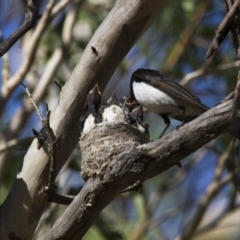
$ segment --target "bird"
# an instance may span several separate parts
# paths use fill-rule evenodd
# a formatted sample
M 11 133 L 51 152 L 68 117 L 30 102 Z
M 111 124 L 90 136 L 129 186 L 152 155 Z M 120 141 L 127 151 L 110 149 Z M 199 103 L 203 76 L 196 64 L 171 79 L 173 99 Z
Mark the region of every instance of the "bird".
M 96 125 L 99 113 L 99 109 L 101 104 L 101 91 L 100 93 L 97 83 L 89 93 L 88 93 L 85 104 L 84 105 L 85 114 L 81 117 L 80 122 L 80 132 L 85 133 L 89 132 L 92 128 Z
M 149 133 L 148 129 L 149 125 L 145 123 L 144 124 L 143 117 L 143 107 L 142 105 L 138 105 L 140 106 L 136 107 L 132 110 L 130 116 L 131 114 L 131 121 L 132 125 L 139 129 L 140 132 L 145 133 L 149 138 Z
M 84 105 L 84 109 L 86 113 L 90 107 L 93 107 L 97 113 L 99 107 L 101 104 L 101 93 L 99 89 L 98 84 L 95 84 L 95 85 L 92 90 L 88 93 L 85 104 Z
M 204 105 L 201 101 L 183 86 L 157 71 L 156 70 L 140 68 L 133 72 L 130 83 L 130 102 L 137 100 L 139 104 L 146 108 L 148 110 L 155 113 L 160 115 L 164 119 L 165 127 L 159 137 L 160 138 L 162 137 L 170 125 L 169 117 L 180 121 L 183 123 L 177 128 L 194 119 L 209 109 L 208 107 Z
M 126 118 L 124 110 L 121 106 L 116 96 L 115 92 L 114 91 L 110 99 L 108 100 L 106 105 L 102 105 L 100 111 L 100 115 L 102 123 L 103 122 L 110 122 L 121 121 L 125 122 L 126 120 Z

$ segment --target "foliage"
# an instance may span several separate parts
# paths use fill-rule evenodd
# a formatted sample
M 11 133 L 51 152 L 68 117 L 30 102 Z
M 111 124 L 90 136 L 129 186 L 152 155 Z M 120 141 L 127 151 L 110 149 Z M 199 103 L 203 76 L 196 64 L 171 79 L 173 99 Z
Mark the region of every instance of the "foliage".
M 103 95 L 103 99 L 108 99 L 114 89 L 119 98 L 129 93 L 129 80 L 132 72 L 137 68 L 142 67 L 155 69 L 165 73 L 177 81 L 181 81 L 186 74 L 201 69 L 206 69 L 204 74 L 187 82 L 186 86 L 206 104 L 211 107 L 215 105 L 235 88 L 238 69 L 233 63 L 237 58 L 232 42 L 230 33 L 213 58 L 206 60 L 205 55 L 217 27 L 225 15 L 224 3 L 217 1 L 186 0 L 180 1 L 170 0 L 148 31 L 139 39 L 116 71 Z M 173 239 L 182 233 L 189 220 L 193 218 L 199 203 L 204 196 L 213 179 L 215 170 L 219 160 L 226 150 L 230 142 L 230 136 L 224 135 L 206 145 L 185 159 L 181 169 L 175 167 L 152 179 L 145 182 L 143 193 L 129 193 L 118 196 L 100 215 L 84 239 Z M 58 48 L 63 51 L 63 57 L 55 71 L 53 78 L 46 87 L 39 102 L 39 107 L 44 115 L 44 102 L 48 102 L 51 108 L 57 101 L 59 90 L 53 82 L 54 79 L 62 84 L 66 82 L 91 37 L 114 4 L 113 0 L 89 1 L 82 3 L 74 26 L 72 39 L 70 44 L 65 44 L 63 38 L 65 21 L 69 13 L 75 5 L 71 5 L 60 13 L 41 36 L 33 63 L 24 80 L 33 91 L 39 88 L 39 83 L 48 63 Z M 18 129 L 14 122 L 20 109 L 31 103 L 24 94 L 24 88 L 18 86 L 7 103 L 1 116 L 2 144 L 16 138 L 19 141 L 17 145 L 0 153 L 0 161 L 4 162 L 0 178 L 2 182 L 0 186 L 0 202 L 4 201 L 21 164 L 24 155 L 30 144 L 29 137 L 32 137 L 32 127 L 40 131 L 41 125 L 34 111 Z M 220 221 L 228 213 L 238 210 L 239 201 L 235 200 L 238 195 L 236 185 L 231 183 L 216 194 L 205 213 L 201 226 L 206 225 L 214 221 Z M 76 192 L 82 187 L 83 181 L 79 175 L 81 154 L 77 146 L 72 155 L 60 173 L 56 182 L 60 193 Z M 23 18 L 25 9 L 22 2 L 21 10 L 10 1 L 1 1 L 0 9 L 7 9 L 1 15 L 0 28 L 4 40 L 22 23 L 18 20 Z M 28 49 L 28 38 L 32 33 L 33 29 L 17 42 L 9 52 L 11 75 L 15 73 L 21 64 L 25 55 L 23 51 Z M 44 216 L 39 225 L 35 239 L 39 239 L 44 230 L 51 227 L 64 208 L 53 204 L 50 208 L 45 210 Z M 146 113 L 145 119 L 150 125 L 151 138 L 155 140 L 164 126 L 162 120 L 152 113 Z M 223 64 L 230 64 L 226 70 L 218 70 Z M 237 239 L 237 227 L 231 229 L 236 235 L 230 239 Z M 175 121 L 169 133 L 179 124 Z M 1 62 L 2 69 L 4 60 L 2 57 Z M 41 7 L 43 12 L 46 2 Z

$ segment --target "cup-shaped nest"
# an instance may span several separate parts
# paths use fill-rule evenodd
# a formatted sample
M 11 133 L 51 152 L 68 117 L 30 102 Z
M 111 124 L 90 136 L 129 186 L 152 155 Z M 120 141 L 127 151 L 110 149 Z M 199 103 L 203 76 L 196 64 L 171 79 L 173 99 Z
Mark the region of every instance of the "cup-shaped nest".
M 104 178 L 105 172 L 107 170 L 107 166 L 116 158 L 116 156 L 127 150 L 134 148 L 149 141 L 149 136 L 141 131 L 135 127 L 125 122 L 119 121 L 114 122 L 106 122 L 95 125 L 89 132 L 82 135 L 80 139 L 80 144 L 82 155 L 82 160 L 81 173 L 84 180 L 86 180 L 91 177 L 93 178 L 96 177 Z

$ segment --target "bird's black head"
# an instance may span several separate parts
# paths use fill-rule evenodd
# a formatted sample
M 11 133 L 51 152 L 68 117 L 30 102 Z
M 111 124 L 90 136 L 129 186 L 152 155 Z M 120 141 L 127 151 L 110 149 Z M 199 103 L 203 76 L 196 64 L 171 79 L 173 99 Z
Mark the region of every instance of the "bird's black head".
M 94 106 L 95 111 L 97 111 L 101 103 L 101 91 L 100 93 L 97 83 L 92 90 L 88 93 L 85 105 L 84 106 L 85 111 L 87 112 L 90 107 L 93 106 Z
M 133 82 L 135 81 L 139 81 L 139 75 L 141 75 L 141 73 L 142 73 L 144 69 L 140 68 L 141 69 L 138 69 L 132 73 L 130 84 L 130 96 L 129 101 L 132 102 L 136 100 L 134 95 L 133 88 Z
M 162 74 L 158 71 L 150 69 L 148 69 L 140 68 L 133 72 L 130 83 L 130 101 L 134 101 L 135 99 L 134 93 L 133 90 L 133 82 L 149 82 L 152 80 L 150 79 L 155 79 L 159 80 L 163 79 L 167 79 L 167 77 Z
M 130 102 L 132 102 L 136 100 L 134 95 L 133 88 L 133 84 L 134 80 L 136 82 L 140 82 L 142 81 L 142 77 L 148 72 L 148 69 L 147 69 L 140 68 L 138 69 L 132 73 L 130 84 Z M 152 71 L 151 69 L 150 71 Z

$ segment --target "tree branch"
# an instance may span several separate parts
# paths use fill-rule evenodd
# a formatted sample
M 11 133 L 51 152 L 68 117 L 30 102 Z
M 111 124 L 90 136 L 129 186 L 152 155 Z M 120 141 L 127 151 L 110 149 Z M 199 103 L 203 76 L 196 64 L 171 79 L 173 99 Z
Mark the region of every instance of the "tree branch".
M 206 56 L 206 58 L 210 58 L 215 52 L 223 41 L 228 33 L 230 29 L 234 19 L 239 9 L 240 0 L 235 0 L 234 4 L 233 5 L 222 21 L 217 30 L 213 40 L 207 51 Z
M 38 105 L 50 84 L 51 84 L 53 77 L 57 70 L 65 55 L 68 51 L 71 43 L 72 37 L 72 30 L 78 14 L 81 4 L 82 0 L 79 0 L 74 3 L 73 9 L 69 11 L 65 19 L 63 28 L 62 33 L 62 39 L 63 43 L 61 47 L 56 49 L 48 61 L 40 78 L 32 94 L 32 99 L 33 97 L 35 103 Z M 21 109 L 18 110 L 14 115 L 11 120 L 7 131 L 7 135 L 2 136 L 0 141 L 0 145 L 4 145 L 8 141 L 13 138 L 17 138 L 20 132 L 24 127 L 32 113 L 33 113 L 34 109 L 33 105 L 29 104 L 29 100 L 24 99 L 24 104 Z M 4 153 L 0 154 L 0 182 L 4 178 L 6 171 L 11 163 L 9 160 L 9 151 L 5 151 Z M 39 147 L 42 145 L 40 143 Z
M 60 94 L 59 103 L 52 112 L 50 120 L 50 124 L 56 136 L 62 136 L 65 141 L 63 145 L 57 152 L 57 158 L 56 172 L 57 174 L 75 147 L 79 139 L 78 126 L 80 117 L 83 112 L 83 107 L 87 94 L 97 81 L 103 90 L 116 68 L 131 48 L 135 42 L 151 24 L 159 13 L 166 1 L 144 0 L 131 0 L 133 1 L 118 0 L 106 18 L 102 23 L 87 46 L 78 64 L 75 68 L 70 78 L 64 86 Z M 38 193 L 42 186 L 47 184 L 47 178 L 49 170 L 48 157 L 45 144 L 39 151 L 36 147 L 36 140 L 34 140 L 24 159 L 23 166 L 21 171 L 14 182 L 10 192 L 0 209 L 1 213 L 0 218 L 0 239 L 6 239 L 11 228 L 23 239 L 31 239 L 44 209 L 47 204 L 42 204 Z M 99 58 L 92 53 L 91 46 L 95 47 L 99 53 Z M 18 201 L 15 200 L 18 195 Z M 28 206 L 26 211 L 25 206 Z
M 62 0 L 60 1 L 59 1 L 57 5 L 52 9 L 51 16 L 52 19 L 60 12 L 65 8 L 66 8 L 66 6 L 73 0 Z M 85 0 L 80 0 L 80 2 L 84 1 Z
M 234 116 L 237 110 L 240 109 L 240 70 L 238 73 L 237 83 L 234 91 L 234 96 L 233 105 L 232 112 L 233 116 Z
M 204 14 L 206 9 L 208 5 L 208 1 L 200 1 L 198 5 L 197 4 L 196 9 L 192 18 L 186 27 L 183 31 L 180 37 L 176 43 L 171 49 L 172 49 L 168 57 L 164 62 L 164 64 L 161 68 L 163 72 L 168 72 L 172 70 L 174 66 L 178 61 L 180 57 L 181 57 L 185 50 L 188 46 L 196 29 L 196 25 L 198 24 L 201 19 L 203 14 Z
M 28 51 L 27 55 L 22 64 L 14 76 L 11 77 L 6 83 L 2 85 L 1 92 L 0 103 L 1 101 L 0 108 L 0 115 L 1 115 L 3 111 L 7 101 L 14 90 L 19 84 L 23 79 L 32 65 L 35 55 L 38 44 L 41 38 L 42 33 L 45 31 L 48 26 L 48 25 L 51 20 L 50 14 L 55 2 L 55 0 L 50 0 L 43 15 L 38 24 L 28 44 Z
M 233 141 L 229 144 L 228 148 L 220 158 L 218 162 L 218 166 L 216 167 L 215 174 L 213 180 L 209 185 L 206 191 L 206 193 L 201 200 L 196 212 L 196 213 L 193 219 L 187 227 L 186 230 L 180 240 L 184 240 L 191 239 L 202 219 L 202 218 L 205 213 L 207 208 L 211 202 L 211 201 L 217 193 L 221 188 L 220 187 L 222 183 L 221 177 L 225 168 L 225 164 L 228 159 L 233 147 L 237 148 L 239 144 L 238 142 Z
M 28 31 L 36 24 L 38 19 L 39 19 L 38 10 L 38 1 L 36 0 L 29 0 L 28 3 L 27 9 L 27 13 L 25 15 L 25 19 L 23 23 L 10 37 L 0 44 L 0 57 L 10 49 L 14 44 L 17 40 L 18 40 Z
M 10 78 L 11 74 L 10 65 L 9 54 L 7 53 L 3 55 L 2 58 L 2 81 L 4 85 Z
M 239 11 L 235 14 L 233 22 L 231 26 L 231 34 L 232 32 L 233 43 L 236 53 L 239 59 L 240 57 L 240 31 L 239 33 L 240 29 L 240 18 Z M 230 8 L 230 4 L 228 1 L 228 3 L 226 2 L 227 9 Z
M 21 145 L 23 143 L 29 143 L 33 140 L 32 139 L 30 136 L 29 138 L 25 138 L 20 140 L 18 139 L 13 139 L 7 142 L 1 143 L 0 146 L 0 153 L 6 151 L 8 151 L 13 148 L 17 146 L 17 145 Z
M 120 193 L 129 186 L 133 185 L 139 182 L 155 176 L 168 169 L 197 149 L 226 131 L 232 120 L 231 113 L 232 100 L 228 100 L 208 111 L 196 119 L 163 138 L 156 141 L 133 148 L 118 155 L 106 168 L 103 175 L 103 179 L 97 178 L 91 178 L 87 181 L 82 190 L 75 198 L 68 208 L 57 221 L 44 238 L 45 240 L 56 239 L 71 239 L 79 239 L 83 236 L 102 209 L 112 201 L 114 197 Z M 240 120 L 240 110 L 237 114 L 238 123 Z
M 232 68 L 238 68 L 240 64 L 240 61 L 238 60 L 236 61 L 220 64 L 214 68 L 212 69 L 208 69 L 203 66 L 198 69 L 195 71 L 189 73 L 184 76 L 180 82 L 183 85 L 185 85 L 192 80 L 203 76 L 217 74 L 223 71 L 225 71 Z

